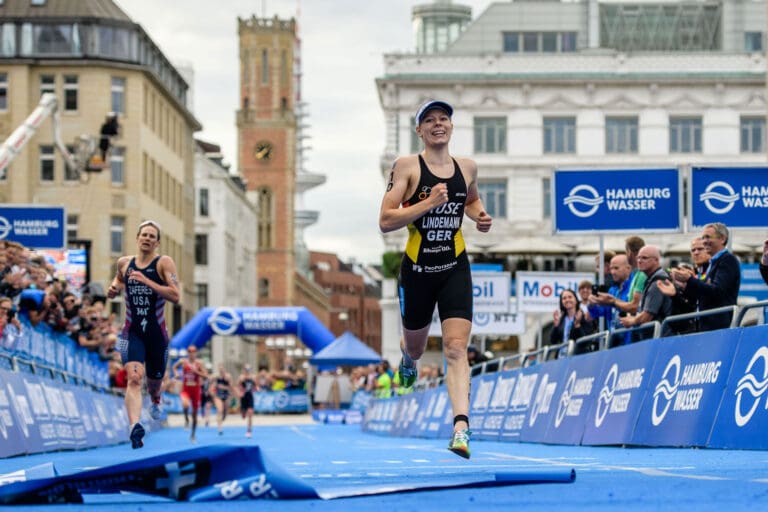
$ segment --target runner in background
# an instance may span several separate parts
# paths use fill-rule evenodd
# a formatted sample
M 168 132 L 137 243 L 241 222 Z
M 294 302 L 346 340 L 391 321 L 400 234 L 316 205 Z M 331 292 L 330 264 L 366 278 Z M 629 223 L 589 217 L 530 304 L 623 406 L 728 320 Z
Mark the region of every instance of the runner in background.
M 241 374 L 238 379 L 238 384 L 240 391 L 240 411 L 243 418 L 247 419 L 247 424 L 246 437 L 251 438 L 252 423 L 252 419 L 254 411 L 254 401 L 253 392 L 255 388 L 256 381 L 251 371 L 251 365 L 245 365 Z
M 218 364 L 218 372 L 213 379 L 213 384 L 212 393 L 215 409 L 216 407 L 218 434 L 223 435 L 223 423 L 227 415 L 229 404 L 229 398 L 232 393 L 232 380 L 230 374 L 225 369 L 223 364 Z
M 177 375 L 180 368 L 181 374 L 182 389 L 180 394 L 185 420 L 185 428 L 190 425 L 189 416 L 191 407 L 191 426 L 190 441 L 194 443 L 196 440 L 196 432 L 198 411 L 200 407 L 202 398 L 202 382 L 208 375 L 203 362 L 197 359 L 197 349 L 193 344 L 187 348 L 188 354 L 188 358 L 181 358 L 174 363 L 173 368 L 173 374 Z

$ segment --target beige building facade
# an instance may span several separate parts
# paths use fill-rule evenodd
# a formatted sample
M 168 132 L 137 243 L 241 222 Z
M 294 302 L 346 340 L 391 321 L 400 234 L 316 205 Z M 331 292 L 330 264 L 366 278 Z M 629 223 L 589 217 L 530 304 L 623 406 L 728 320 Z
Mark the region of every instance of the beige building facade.
M 28 1 L 10 0 L 0 4 L 2 48 L 0 52 L 0 139 L 5 139 L 36 108 L 42 92 L 53 92 L 59 100 L 60 127 L 64 143 L 75 149 L 76 141 L 82 134 L 97 138 L 101 125 L 110 111 L 119 115 L 120 133 L 113 141 L 106 167 L 99 172 L 77 173 L 67 168 L 60 153 L 53 147 L 52 118 L 46 119 L 8 168 L 5 179 L 0 182 L 0 203 L 61 206 L 65 207 L 68 240 L 90 241 L 90 281 L 106 287 L 114 274 L 116 260 L 120 255 L 135 253 L 136 228 L 141 221 L 151 219 L 162 225 L 161 252 L 175 258 L 182 290 L 182 303 L 166 312 L 171 333 L 177 331 L 194 312 L 194 132 L 202 129 L 185 101 L 188 85 L 139 25 L 134 23 L 111 0 L 54 2 L 32 9 Z M 114 302 L 111 310 L 123 313 L 122 303 Z

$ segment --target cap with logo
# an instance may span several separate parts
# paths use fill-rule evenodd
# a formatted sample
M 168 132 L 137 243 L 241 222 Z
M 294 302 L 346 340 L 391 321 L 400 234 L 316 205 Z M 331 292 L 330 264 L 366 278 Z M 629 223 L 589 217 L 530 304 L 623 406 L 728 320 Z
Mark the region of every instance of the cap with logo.
M 420 106 L 416 113 L 415 118 L 416 125 L 418 125 L 422 122 L 423 118 L 428 111 L 432 109 L 439 109 L 443 111 L 451 117 L 453 113 L 453 108 L 447 103 L 443 101 L 435 100 L 428 100 Z

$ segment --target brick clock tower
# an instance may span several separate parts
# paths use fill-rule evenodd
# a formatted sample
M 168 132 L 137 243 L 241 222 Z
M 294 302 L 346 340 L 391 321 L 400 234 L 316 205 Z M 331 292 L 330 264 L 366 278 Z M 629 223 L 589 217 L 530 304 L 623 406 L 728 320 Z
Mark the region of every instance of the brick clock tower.
M 294 106 L 296 99 L 294 64 L 297 41 L 295 20 L 266 19 L 254 17 L 238 20 L 240 71 L 240 108 L 237 114 L 239 168 L 246 181 L 248 194 L 257 205 L 258 217 L 257 227 L 259 250 L 257 257 L 258 265 L 258 305 L 263 306 L 293 306 L 294 302 L 296 255 L 294 243 L 294 199 L 296 187 L 296 135 L 297 123 Z

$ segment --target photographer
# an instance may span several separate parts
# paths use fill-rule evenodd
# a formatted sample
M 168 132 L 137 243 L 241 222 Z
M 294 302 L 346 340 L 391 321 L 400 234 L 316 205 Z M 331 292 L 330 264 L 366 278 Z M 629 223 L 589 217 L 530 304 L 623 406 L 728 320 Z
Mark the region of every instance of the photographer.
M 599 309 L 599 314 L 608 319 L 606 326 L 609 332 L 622 327 L 619 319 L 632 311 L 634 306 L 629 296 L 634 272 L 626 255 L 622 254 L 613 257 L 610 262 L 609 268 L 614 284 L 605 292 L 595 288 L 589 299 L 590 307 Z M 609 340 L 609 347 L 631 343 L 630 332 L 616 339 L 612 336 Z
M 15 314 L 16 310 L 11 299 L 7 297 L 0 297 L 0 348 L 11 353 L 15 350 L 17 340 L 21 332 L 22 326 Z

